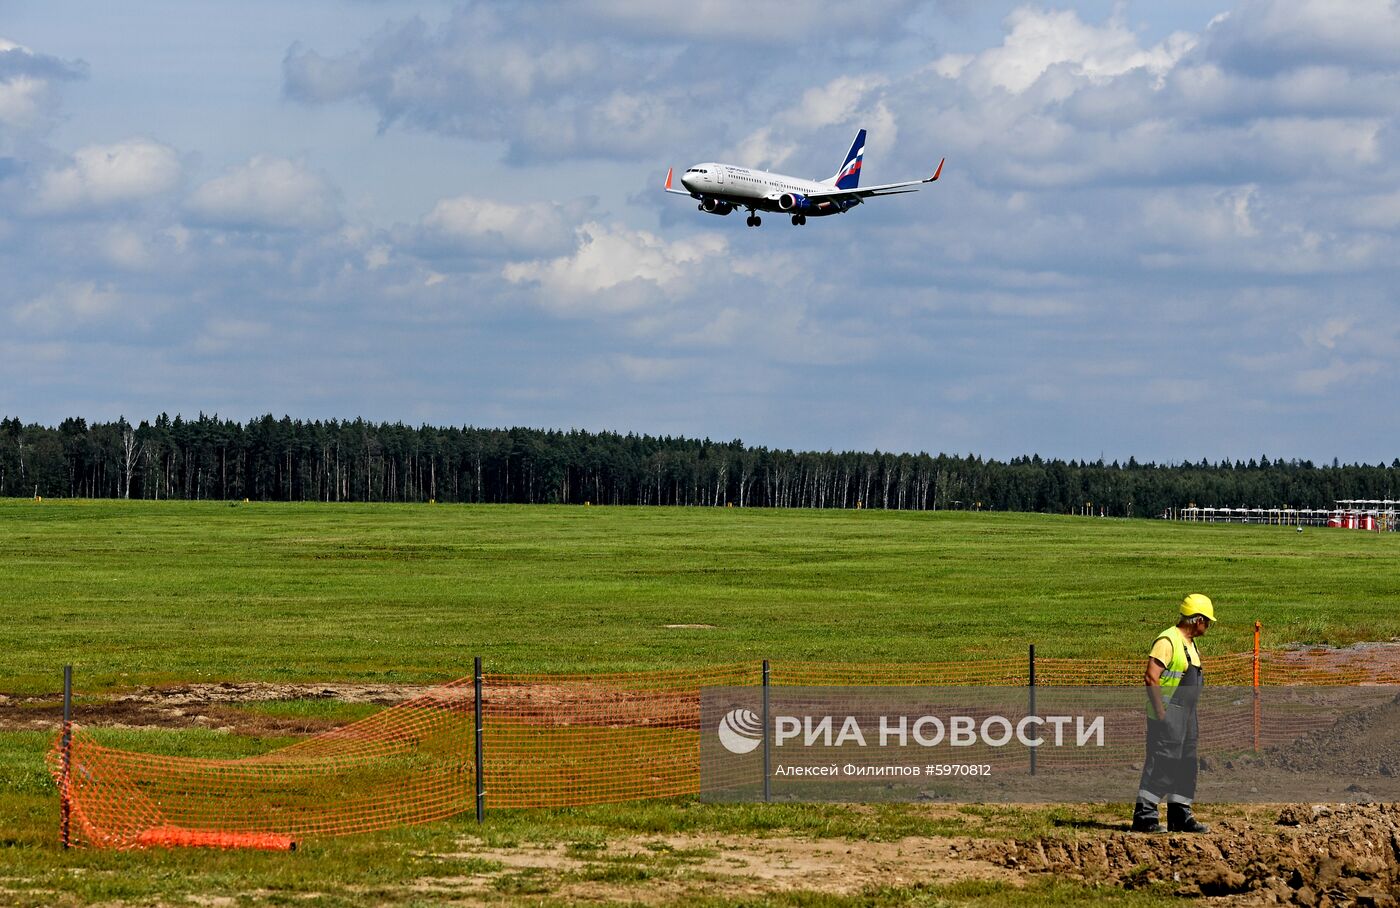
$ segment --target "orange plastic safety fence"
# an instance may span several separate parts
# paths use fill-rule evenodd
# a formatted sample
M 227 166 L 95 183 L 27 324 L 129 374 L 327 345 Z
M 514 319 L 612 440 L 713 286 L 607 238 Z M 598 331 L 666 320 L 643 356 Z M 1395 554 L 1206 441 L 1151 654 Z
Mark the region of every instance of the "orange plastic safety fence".
M 751 686 L 761 683 L 761 666 L 754 664 L 700 670 L 598 675 L 487 675 L 484 681 L 484 772 L 487 803 L 495 807 L 568 806 L 690 794 L 699 791 L 699 713 L 701 688 L 721 686 Z
M 66 757 L 59 741 L 49 755 L 50 767 L 70 808 L 72 843 L 105 848 L 172 846 L 283 848 L 305 837 L 344 835 L 432 821 L 473 810 L 476 802 L 474 679 L 462 679 L 358 721 L 262 755 L 236 759 L 200 759 L 127 751 L 101 745 L 89 732 L 75 727 Z M 487 674 L 483 680 L 483 778 L 488 808 L 581 805 L 693 794 L 699 791 L 701 690 L 710 687 L 751 687 L 763 683 L 759 662 L 696 669 L 619 674 Z M 1026 686 L 1030 680 L 1027 659 L 1002 659 L 955 663 L 894 664 L 774 663 L 769 682 L 779 687 L 872 686 Z M 1360 647 L 1350 650 L 1265 651 L 1257 659 L 1264 689 L 1287 685 L 1400 684 L 1400 647 Z M 1230 704 L 1232 720 L 1202 729 L 1202 747 L 1245 748 L 1289 740 L 1336 719 L 1336 708 L 1317 699 L 1265 709 L 1247 693 Z M 1036 661 L 1036 684 L 1047 689 L 1141 685 L 1143 661 L 1041 658 Z M 1251 687 L 1256 666 L 1253 653 L 1208 656 L 1209 684 Z M 1141 711 L 1118 708 L 1109 720 L 1141 727 Z M 1141 759 L 1126 752 L 1102 754 L 1105 761 Z
M 161 826 L 144 830 L 137 839 L 140 846 L 173 847 L 199 847 L 223 849 L 247 849 L 281 851 L 296 850 L 296 841 L 289 836 L 264 833 L 245 833 L 187 829 Z
M 470 682 L 455 682 L 357 722 L 267 754 L 239 759 L 202 759 L 133 752 L 102 746 L 84 729 L 74 728 L 67 760 L 67 790 L 73 843 L 118 849 L 176 843 L 179 835 L 152 833 L 152 829 L 285 836 L 295 840 L 308 836 L 349 834 L 431 821 L 460 813 L 474 804 L 473 697 Z M 57 744 L 48 759 L 61 788 L 64 784 L 64 753 Z M 203 840 L 199 844 L 245 848 L 254 839 Z

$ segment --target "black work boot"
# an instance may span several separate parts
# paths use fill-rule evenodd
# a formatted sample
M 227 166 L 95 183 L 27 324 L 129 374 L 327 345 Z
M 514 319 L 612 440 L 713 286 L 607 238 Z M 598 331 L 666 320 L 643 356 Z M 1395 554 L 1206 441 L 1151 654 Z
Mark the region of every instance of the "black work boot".
M 1195 818 L 1190 805 L 1168 803 L 1168 832 L 1204 833 L 1209 831 L 1209 826 L 1200 822 Z
M 1157 806 L 1138 801 L 1135 806 L 1132 822 L 1132 831 L 1153 833 L 1161 831 Z

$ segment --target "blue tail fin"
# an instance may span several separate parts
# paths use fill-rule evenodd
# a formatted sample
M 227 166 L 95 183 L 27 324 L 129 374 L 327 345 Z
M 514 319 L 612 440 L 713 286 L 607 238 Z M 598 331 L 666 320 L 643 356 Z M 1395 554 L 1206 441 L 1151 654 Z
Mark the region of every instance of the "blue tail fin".
M 854 189 L 858 186 L 866 137 L 866 129 L 860 129 L 849 150 L 840 169 L 830 182 L 838 189 Z

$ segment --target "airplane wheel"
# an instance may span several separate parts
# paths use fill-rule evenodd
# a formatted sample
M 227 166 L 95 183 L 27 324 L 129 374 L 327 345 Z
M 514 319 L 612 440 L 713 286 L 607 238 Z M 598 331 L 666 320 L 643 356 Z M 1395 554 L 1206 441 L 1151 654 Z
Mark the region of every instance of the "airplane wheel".
M 801 215 L 803 216 L 800 216 L 800 223 L 801 225 L 805 225 L 807 220 L 805 215 Z
M 757 227 L 761 225 L 761 217 L 757 215 L 753 215 L 753 226 Z
M 749 215 L 746 220 L 746 225 L 749 227 L 754 227 L 756 219 L 753 215 Z

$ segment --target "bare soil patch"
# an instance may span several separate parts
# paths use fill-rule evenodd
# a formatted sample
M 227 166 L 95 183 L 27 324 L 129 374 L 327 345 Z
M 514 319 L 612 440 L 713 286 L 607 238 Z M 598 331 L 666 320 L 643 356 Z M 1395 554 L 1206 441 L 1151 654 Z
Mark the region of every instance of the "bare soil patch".
M 652 904 L 680 902 L 702 895 L 742 898 L 799 891 L 852 895 L 880 886 L 944 885 L 970 879 L 997 881 L 1020 887 L 1045 875 L 1128 889 L 1154 886 L 1213 905 L 1396 906 L 1400 883 L 1400 805 L 1294 805 L 1223 819 L 1208 835 L 1136 834 L 1114 824 L 1094 822 L 1048 836 L 1009 840 L 945 837 L 912 837 L 890 842 L 699 834 L 624 837 L 597 844 L 527 844 L 508 848 L 480 846 L 468 838 L 461 852 L 437 857 L 491 861 L 496 870 L 420 881 L 420 887 L 473 900 L 503 893 L 575 901 L 619 901 Z
M 388 706 L 421 695 L 433 687 L 417 685 L 349 684 L 283 684 L 250 682 L 193 684 L 161 688 L 145 687 L 99 699 L 82 698 L 74 706 L 74 720 L 84 726 L 132 728 L 179 728 L 200 727 L 221 728 L 247 735 L 284 735 L 315 734 L 342 725 L 344 721 L 318 717 L 279 716 L 254 713 L 238 707 L 254 704 L 298 700 L 333 700 L 346 703 L 374 703 Z M 0 730 L 58 730 L 62 720 L 62 701 L 51 697 L 17 697 L 0 695 Z
M 912 837 L 890 842 L 723 835 L 668 835 L 619 838 L 581 848 L 568 844 L 528 844 L 512 848 L 470 846 L 460 853 L 441 857 L 492 861 L 502 869 L 469 877 L 454 878 L 447 887 L 461 891 L 510 891 L 514 880 L 535 880 L 541 895 L 570 900 L 670 902 L 701 893 L 732 898 L 789 891 L 805 891 L 850 895 L 872 887 L 955 882 L 967 879 L 1004 880 L 1015 885 L 1026 873 L 968 855 L 970 839 Z
M 240 734 L 264 736 L 313 735 L 346 724 L 346 720 L 325 717 L 273 715 L 245 709 L 250 705 L 299 700 L 333 700 L 341 703 L 391 705 L 426 696 L 448 709 L 471 710 L 472 688 L 468 685 L 298 684 L 248 682 L 193 684 L 168 687 L 144 687 L 103 698 L 81 698 L 74 705 L 74 722 L 87 727 L 130 728 L 216 728 Z M 631 727 L 697 728 L 696 689 L 674 688 L 641 689 L 597 683 L 584 679 L 558 683 L 495 681 L 484 692 L 485 701 L 509 719 L 544 725 L 568 725 L 605 713 L 609 725 Z M 59 730 L 62 718 L 62 701 L 53 697 L 17 697 L 0 695 L 0 730 Z
M 1245 820 L 1225 819 L 1204 835 L 1152 835 L 1116 832 L 1099 835 L 980 843 L 971 850 L 975 857 L 1001 867 L 1135 888 L 1152 883 L 1168 883 L 1181 895 L 1231 896 L 1234 904 L 1359 905 L 1394 906 L 1400 887 L 1400 804 L 1308 805 L 1282 807 L 1272 828 Z

